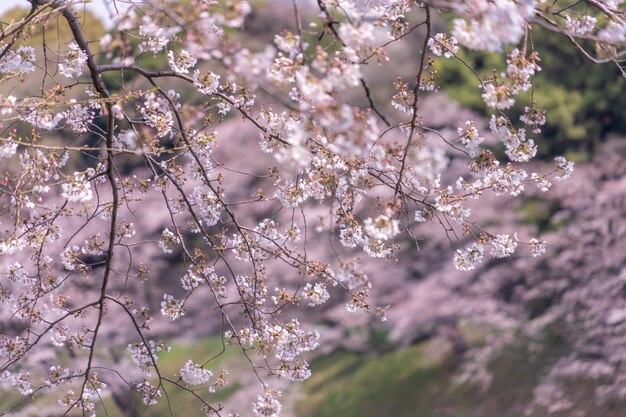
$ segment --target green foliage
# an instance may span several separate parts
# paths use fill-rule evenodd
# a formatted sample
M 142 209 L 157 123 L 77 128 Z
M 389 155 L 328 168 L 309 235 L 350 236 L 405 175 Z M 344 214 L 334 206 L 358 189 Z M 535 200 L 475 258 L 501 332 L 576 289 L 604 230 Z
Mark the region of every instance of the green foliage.
M 28 26 L 24 31 L 22 37 L 18 42 L 19 45 L 27 45 L 35 47 L 38 51 L 38 60 L 39 60 L 44 38 L 47 46 L 52 50 L 65 49 L 67 44 L 74 39 L 70 29 L 68 25 L 64 19 L 53 18 Z M 75 8 L 77 15 L 81 23 L 82 29 L 86 39 L 91 40 L 99 40 L 105 32 L 103 24 L 94 14 L 83 8 Z M 19 22 L 28 15 L 29 9 L 20 7 L 16 7 L 5 12 L 0 19 L 5 23 L 14 22 Z M 94 43 L 90 47 L 95 48 L 97 53 L 98 44 Z
M 547 109 L 547 123 L 539 137 L 532 135 L 539 145 L 539 156 L 548 157 L 573 150 L 579 153 L 588 153 L 593 150 L 595 144 L 609 134 L 623 133 L 626 129 L 626 94 L 626 80 L 613 63 L 597 64 L 586 58 L 577 47 L 567 41 L 564 37 L 552 36 L 543 29 L 535 28 L 532 34 L 533 46 L 540 53 L 542 70 L 535 78 L 535 90 L 519 95 L 511 112 L 514 120 L 522 114 L 524 107 L 536 101 L 538 107 Z M 505 61 L 502 55 L 463 50 L 458 53 L 459 59 L 437 59 L 436 66 L 443 91 L 462 104 L 486 115 L 491 114 L 481 99 L 477 76 L 488 77 L 505 69 Z M 583 44 L 588 51 L 593 51 L 593 44 Z M 475 75 L 464 63 L 476 69 Z
M 28 25 L 15 45 L 32 46 L 35 50 L 37 63 L 42 66 L 44 61 L 44 39 L 46 48 L 47 59 L 57 60 L 57 54 L 62 55 L 63 51 L 67 51 L 67 45 L 73 38 L 70 28 L 64 19 L 51 18 L 32 25 Z M 45 68 L 51 76 L 41 76 L 41 82 L 25 82 L 18 78 L 4 82 L 3 91 L 5 96 L 9 90 L 11 95 L 21 98 L 41 95 L 43 91 L 55 87 L 60 83 L 64 82 L 64 77 L 58 73 L 57 65 L 49 65 Z M 77 13 L 87 40 L 99 40 L 105 32 L 104 27 L 99 19 L 87 10 L 81 9 Z M 18 7 L 9 10 L 0 17 L 3 23 L 16 23 L 22 21 L 28 14 L 28 9 Z M 94 42 L 89 45 L 95 53 L 99 52 L 99 42 Z M 74 99 L 75 93 L 67 90 L 66 97 Z M 25 134 L 30 133 L 30 128 L 26 128 Z
M 457 54 L 458 59 L 437 59 L 435 62 L 435 67 L 439 75 L 439 82 L 445 92 L 452 98 L 458 101 L 462 104 L 474 110 L 487 113 L 487 109 L 481 97 L 480 90 L 480 81 L 478 77 L 482 78 L 487 77 L 492 75 L 494 69 L 499 73 L 505 69 L 503 59 L 497 54 L 492 54 L 484 52 L 472 52 L 462 47 Z M 472 69 L 468 68 L 469 65 Z
M 536 225 L 540 233 L 544 233 L 550 231 L 555 231 L 564 225 L 562 222 L 554 223 L 552 220 L 553 215 L 560 209 L 559 205 L 553 201 L 546 200 L 535 197 L 530 197 L 523 201 L 520 209 L 523 216 L 522 223 L 530 225 Z

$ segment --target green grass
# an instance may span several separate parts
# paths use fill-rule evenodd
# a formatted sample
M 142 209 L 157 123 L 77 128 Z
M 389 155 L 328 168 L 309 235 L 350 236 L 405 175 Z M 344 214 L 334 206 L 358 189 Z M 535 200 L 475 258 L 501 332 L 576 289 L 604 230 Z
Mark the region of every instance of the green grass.
M 205 367 L 211 370 L 214 375 L 210 382 L 214 382 L 223 368 L 233 369 L 239 367 L 242 363 L 240 351 L 235 348 L 223 348 L 221 338 L 217 337 L 211 337 L 188 343 L 174 343 L 170 352 L 160 352 L 158 361 L 159 369 L 162 375 L 173 380 L 177 380 L 179 371 L 190 358 L 196 363 L 212 359 Z M 138 393 L 133 396 L 132 410 L 134 416 L 153 417 L 170 416 L 170 406 L 174 416 L 197 417 L 204 417 L 200 401 L 187 391 L 172 384 L 165 382 L 166 397 L 165 393 L 156 406 L 145 407 Z M 214 406 L 228 399 L 241 386 L 235 381 L 231 381 L 226 387 L 217 389 L 217 393 L 210 393 L 206 388 L 195 392 Z M 97 405 L 97 416 L 122 417 L 122 412 L 110 396 L 106 396 L 101 403 Z M 61 408 L 55 405 L 57 398 L 45 392 L 36 396 L 35 403 L 39 404 L 42 413 L 52 410 L 61 412 Z M 17 394 L 0 391 L 0 413 L 4 412 L 24 398 Z M 57 357 L 60 364 L 67 366 L 70 360 L 67 354 L 64 350 L 59 349 Z M 15 411 L 33 402 L 27 398 Z M 105 352 L 96 351 L 96 355 L 103 358 L 110 355 Z M 75 412 L 67 415 L 72 416 L 79 415 Z M 122 352 L 125 347 L 118 347 Z
M 430 339 L 402 350 L 369 355 L 343 351 L 337 351 L 313 360 L 313 376 L 300 387 L 299 401 L 295 407 L 294 417 L 528 417 L 548 417 L 547 413 L 540 412 L 526 416 L 524 412 L 532 397 L 532 393 L 540 378 L 558 358 L 569 353 L 559 325 L 547 330 L 541 343 L 545 348 L 538 352 L 529 348 L 526 341 L 519 340 L 504 350 L 488 365 L 493 375 L 493 384 L 484 390 L 474 385 L 456 383 L 454 377 L 460 371 L 461 357 L 453 351 L 452 344 L 442 339 Z M 134 417 L 163 417 L 172 415 L 176 417 L 203 417 L 198 400 L 184 390 L 166 384 L 169 404 L 164 395 L 156 406 L 145 407 L 138 396 L 134 397 L 132 408 Z M 195 342 L 174 344 L 170 352 L 160 353 L 158 362 L 162 373 L 172 379 L 188 359 L 192 358 L 196 362 L 209 359 L 223 351 L 220 338 L 207 338 Z M 601 417 L 621 417 L 624 404 L 613 404 L 613 409 L 599 408 L 593 398 L 594 381 L 573 381 L 571 388 L 576 404 L 576 410 L 586 411 L 588 416 Z M 227 368 L 235 374 L 246 365 L 237 348 L 228 348 L 206 366 L 217 375 L 222 368 Z M 487 342 L 488 329 L 466 322 L 460 328 L 468 344 L 479 347 Z M 241 387 L 234 379 L 228 386 L 214 394 L 204 390 L 198 393 L 214 406 L 226 400 Z M 122 413 L 111 398 L 107 396 L 98 407 L 98 415 L 121 417 Z M 42 402 L 42 414 L 46 408 L 57 410 L 52 397 L 38 396 L 37 402 Z M 13 402 L 20 398 L 7 398 L 0 393 L 1 410 L 6 410 L 7 400 Z M 373 335 L 376 342 L 386 339 L 382 333 Z M 550 417 L 571 417 L 569 413 L 548 415 Z M 250 404 L 236 405 L 246 410 Z
M 431 416 L 429 397 L 439 395 L 448 388 L 442 384 L 436 383 L 451 357 L 451 348 L 447 343 L 436 340 L 419 344 L 398 352 L 391 353 L 378 357 L 365 356 L 343 351 L 334 353 L 313 363 L 313 377 L 304 384 L 305 400 L 298 405 L 296 415 L 300 417 L 310 417 L 333 416 L 337 417 L 368 416 Z M 415 396 L 416 388 L 424 390 L 429 395 Z
M 454 377 L 460 370 L 460 358 L 453 353 L 449 344 L 435 339 L 395 352 L 376 357 L 340 351 L 317 360 L 313 364 L 313 375 L 303 386 L 303 398 L 296 406 L 296 417 L 522 417 L 532 398 L 533 390 L 541 376 L 556 359 L 565 353 L 566 349 L 561 338 L 545 340 L 547 348 L 539 353 L 535 353 L 521 342 L 506 349 L 489 364 L 494 378 L 490 387 L 483 389 L 474 385 L 454 383 Z M 593 386 L 580 383 L 578 387 L 580 403 L 576 409 L 589 411 L 592 416 L 619 416 L 615 412 L 599 411 L 593 399 Z M 548 415 L 540 410 L 532 417 L 544 417 Z
M 171 379 L 176 380 L 179 371 L 190 358 L 196 363 L 211 359 L 206 368 L 211 370 L 214 375 L 210 382 L 214 382 L 223 367 L 230 368 L 233 362 L 238 362 L 238 349 L 223 347 L 221 339 L 217 337 L 211 337 L 190 343 L 177 343 L 172 345 L 170 352 L 160 352 L 158 362 L 160 372 Z M 134 408 L 136 416 L 149 417 L 159 417 L 168 415 L 191 417 L 204 417 L 205 415 L 201 410 L 201 402 L 186 390 L 165 382 L 165 388 L 168 397 L 164 395 L 155 406 L 145 407 L 139 395 L 134 396 Z M 224 388 L 218 389 L 216 393 L 211 393 L 205 389 L 195 392 L 211 404 L 216 405 L 226 400 L 241 386 L 237 383 L 233 382 Z M 120 415 L 120 411 L 110 402 L 106 404 L 109 417 L 116 417 Z

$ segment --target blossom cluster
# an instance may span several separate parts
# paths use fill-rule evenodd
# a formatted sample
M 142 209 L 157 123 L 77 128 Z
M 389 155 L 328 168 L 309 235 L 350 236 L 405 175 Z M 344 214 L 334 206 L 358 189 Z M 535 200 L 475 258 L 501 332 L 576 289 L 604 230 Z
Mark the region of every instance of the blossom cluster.
M 167 344 L 157 341 L 164 328 L 176 330 L 192 318 L 217 316 L 226 345 L 248 355 L 251 371 L 262 380 L 262 390 L 248 407 L 256 416 L 275 417 L 281 413 L 281 394 L 272 384 L 272 376 L 299 383 L 312 375 L 306 358 L 319 346 L 320 333 L 299 318 L 300 309 L 327 309 L 339 298 L 349 312 L 367 312 L 386 320 L 386 309 L 369 298 L 377 280 L 366 272 L 368 262 L 395 261 L 400 252 L 419 245 L 421 232 L 431 225 L 441 225 L 452 246 L 451 265 L 462 271 L 479 270 L 485 259 L 544 255 L 548 242 L 510 230 L 488 230 L 475 219 L 472 202 L 487 196 L 523 196 L 531 183 L 543 192 L 573 175 L 574 164 L 559 155 L 549 169 L 524 168 L 539 152 L 535 141 L 550 117 L 531 96 L 541 60 L 531 41 L 531 28 L 538 18 L 567 39 L 596 41 L 617 64 L 626 26 L 611 14 L 609 19 L 565 9 L 556 14 L 549 4 L 532 0 L 462 0 L 434 5 L 404 0 L 359 1 L 345 0 L 319 1 L 315 13 L 294 3 L 296 24 L 265 39 L 253 39 L 245 23 L 253 9 L 246 1 L 143 1 L 115 11 L 113 29 L 96 44 L 85 38 L 76 10 L 67 2 L 34 2 L 33 11 L 42 10 L 69 25 L 73 37 L 53 60 L 47 45 L 28 46 L 32 30 L 44 24 L 36 14 L 8 30 L 0 45 L 0 105 L 1 123 L 0 158 L 8 169 L 0 178 L 1 231 L 0 250 L 3 277 L 0 287 L 0 346 L 0 384 L 32 399 L 39 390 L 56 393 L 61 414 L 95 415 L 98 398 L 124 399 L 115 390 L 134 388 L 148 407 L 159 402 L 169 383 L 194 394 L 200 384 L 212 391 L 226 384 L 224 377 L 213 377 L 211 357 L 191 358 L 172 376 L 161 372 L 159 357 L 168 353 Z M 476 79 L 476 95 L 491 113 L 489 121 L 469 120 L 451 132 L 437 128 L 421 106 L 439 87 L 438 62 L 461 59 L 463 48 L 502 53 L 504 69 L 485 76 L 468 69 Z M 410 41 L 410 33 L 420 33 L 420 50 L 411 52 L 413 74 L 406 80 L 398 73 L 374 86 L 371 79 L 379 65 L 389 61 L 394 72 L 395 46 Z M 37 351 L 55 352 L 57 348 L 67 349 L 79 359 L 86 350 L 88 361 L 53 365 L 37 360 Z M 450 32 L 433 33 L 437 12 L 452 14 Z M 20 80 L 40 87 L 35 94 L 23 97 L 13 84 Z M 203 402 L 203 410 L 218 415 L 222 408 Z M 176 269 L 165 268 L 163 262 L 177 262 Z M 513 106 L 525 108 L 520 118 Z M 166 269 L 167 279 L 154 279 Z

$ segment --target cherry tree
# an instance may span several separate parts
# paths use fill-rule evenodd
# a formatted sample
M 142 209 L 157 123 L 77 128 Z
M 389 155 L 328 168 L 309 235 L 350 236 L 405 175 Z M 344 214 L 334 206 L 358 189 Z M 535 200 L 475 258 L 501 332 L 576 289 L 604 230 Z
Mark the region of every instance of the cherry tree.
M 510 107 L 533 91 L 533 77 L 541 71 L 540 51 L 534 49 L 530 30 L 537 25 L 574 44 L 588 60 L 622 67 L 626 41 L 626 25 L 620 0 L 555 1 L 515 0 L 484 1 L 324 0 L 275 4 L 290 11 L 292 29 L 275 33 L 270 44 L 260 45 L 244 31 L 253 6 L 244 1 L 177 0 L 109 1 L 108 8 L 116 27 L 100 39 L 88 39 L 81 16 L 82 2 L 67 0 L 29 0 L 30 10 L 19 20 L 2 24 L 0 51 L 1 174 L 0 277 L 0 377 L 3 389 L 23 396 L 6 412 L 16 412 L 24 401 L 52 394 L 58 401 L 56 415 L 75 413 L 92 416 L 104 396 L 120 397 L 123 389 L 138 391 L 146 407 L 167 400 L 168 389 L 181 388 L 209 415 L 279 416 L 282 406 L 275 380 L 303 381 L 311 375 L 305 354 L 319 346 L 319 330 L 301 324 L 294 311 L 326 304 L 331 297 L 343 298 L 348 311 L 370 313 L 385 321 L 387 306 L 373 304 L 367 296 L 380 277 L 367 275 L 360 262 L 366 257 L 392 263 L 401 248 L 396 239 L 403 234 L 416 241 L 425 222 L 438 224 L 456 253 L 450 260 L 459 271 L 471 271 L 487 257 L 507 258 L 517 251 L 534 258 L 546 253 L 548 243 L 536 237 L 522 240 L 514 230 L 493 232 L 472 218 L 471 204 L 485 195 L 521 196 L 529 186 L 548 193 L 553 183 L 569 178 L 574 164 L 559 156 L 546 172 L 527 172 L 524 165 L 538 153 L 532 135 L 540 133 L 548 115 L 530 98 L 520 119 L 510 117 Z M 217 391 L 228 385 L 226 370 L 212 369 L 212 354 L 190 358 L 175 375 L 161 372 L 158 359 L 170 347 L 152 328 L 186 320 L 189 301 L 200 297 L 205 306 L 204 315 L 219 317 L 224 344 L 239 349 L 259 383 L 257 400 L 239 410 L 226 410 L 198 394 L 203 390 Z M 436 60 L 460 60 L 476 77 L 476 93 L 492 111 L 488 129 L 469 119 L 452 135 L 433 128 L 421 112 L 422 99 L 438 89 Z M 159 294 L 160 311 L 152 311 L 133 288 L 150 285 L 154 267 L 143 256 L 151 247 L 185 265 L 186 272 L 177 278 L 177 292 Z M 371 89 L 365 70 L 393 59 L 390 50 L 418 33 L 422 47 L 414 52 L 414 76 L 394 80 L 381 93 Z M 262 167 L 216 158 L 220 144 L 230 140 L 220 134 L 220 125 L 237 118 L 257 131 L 240 152 L 254 157 Z M 503 53 L 507 70 L 483 77 L 456 55 L 461 48 Z M 70 29 L 72 41 L 57 48 L 31 42 L 33 32 L 44 30 L 52 20 Z M 145 204 L 148 197 L 166 213 L 167 226 L 151 237 L 138 228 L 158 210 Z M 253 195 L 243 195 L 235 180 L 242 176 L 257 178 L 259 187 Z M 41 85 L 38 95 L 13 95 L 16 84 Z M 451 179 L 450 159 L 462 159 L 466 172 Z M 69 351 L 70 361 L 54 361 L 54 351 Z M 451 23 L 448 31 L 435 31 L 442 17 Z M 128 348 L 121 355 L 113 353 L 120 344 Z M 320 257 L 319 245 L 333 248 Z M 498 144 L 487 144 L 486 137 L 497 138 Z

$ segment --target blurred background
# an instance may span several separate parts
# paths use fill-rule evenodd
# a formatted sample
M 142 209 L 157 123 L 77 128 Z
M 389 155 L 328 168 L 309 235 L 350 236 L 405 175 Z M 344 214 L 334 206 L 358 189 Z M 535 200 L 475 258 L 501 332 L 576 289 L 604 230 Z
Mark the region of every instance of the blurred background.
M 535 81 L 536 89 L 521 97 L 512 114 L 519 116 L 531 100 L 547 110 L 547 125 L 536 139 L 540 155 L 529 172 L 548 169 L 555 155 L 563 155 L 577 163 L 574 177 L 545 194 L 529 189 L 523 198 L 483 198 L 472 210 L 483 225 L 549 240 L 550 248 L 543 258 L 514 257 L 503 262 L 492 258 L 470 273 L 458 273 L 450 263 L 454 252 L 441 229 L 435 227 L 419 229 L 418 243 L 406 237 L 397 263 L 367 262 L 366 269 L 376 287 L 372 296 L 379 305 L 390 305 L 388 323 L 362 314 L 347 314 L 342 297 L 335 297 L 320 310 L 301 313 L 300 320 L 321 327 L 321 348 L 310 359 L 314 376 L 302 384 L 284 385 L 285 417 L 417 417 L 625 416 L 626 406 L 619 395 L 598 397 L 598 387 L 617 385 L 615 374 L 594 373 L 593 365 L 626 347 L 621 319 L 604 329 L 614 311 L 624 308 L 626 244 L 626 81 L 614 66 L 592 64 L 565 40 L 535 29 L 531 40 L 541 56 L 541 71 Z M 485 131 L 489 114 L 482 101 L 475 76 L 458 60 L 440 60 L 434 62 L 440 90 L 427 95 L 419 112 L 426 124 L 450 136 L 469 119 L 482 120 Z M 159 359 L 162 370 L 175 374 L 188 358 L 212 356 L 222 350 L 220 323 L 205 316 L 199 299 L 179 326 L 156 326 L 154 331 L 173 344 L 173 350 Z M 423 36 L 417 31 L 389 48 L 393 70 L 384 62 L 364 73 L 376 100 L 385 114 L 395 114 L 389 103 L 394 77 L 413 77 Z M 253 52 L 260 52 L 282 29 L 294 29 L 293 10 L 281 2 L 255 1 L 253 11 L 246 21 L 240 40 Z M 228 368 L 230 385 L 216 394 L 201 394 L 227 408 L 246 409 L 257 390 L 244 360 L 235 350 L 228 349 L 213 364 L 211 369 Z M 185 270 L 175 253 L 166 257 L 156 249 L 143 254 L 151 266 L 150 284 L 138 290 L 149 305 L 158 306 L 161 294 L 175 286 Z M 259 134 L 235 116 L 218 128 L 223 140 L 217 156 L 232 166 L 244 163 L 254 171 L 255 158 L 240 160 L 243 144 Z M 103 400 L 108 417 L 170 416 L 167 402 L 146 409 L 135 394 L 116 390 Z M 114 30 L 103 2 L 96 2 L 82 11 L 87 39 L 94 40 L 94 49 L 107 31 Z M 459 55 L 482 75 L 505 69 L 504 55 L 461 51 Z M 189 406 L 185 393 L 173 391 L 170 397 L 173 414 L 189 417 L 204 415 L 198 408 Z M 157 236 L 168 218 L 157 215 L 138 224 L 139 239 Z M 26 1 L 2 0 L 0 8 L 5 23 L 25 14 Z M 70 34 L 60 22 L 50 22 L 48 44 L 66 44 Z M 542 390 L 550 390 L 554 379 L 561 381 L 570 404 L 558 404 L 552 392 L 542 404 Z M 14 84 L 10 93 L 21 98 L 38 92 L 38 84 Z M 241 196 L 253 194 L 259 185 L 248 178 L 237 183 Z M 144 168 L 130 158 L 119 163 L 127 173 Z M 446 32 L 448 17 L 437 16 L 435 32 Z M 167 66 L 164 56 L 142 62 L 154 68 Z M 578 367 L 567 376 L 553 370 L 574 363 Z M 16 400 L 0 392 L 0 411 Z M 41 32 L 34 31 L 27 43 L 41 47 Z M 147 197 L 142 206 L 149 212 L 161 202 Z M 103 355 L 123 355 L 126 346 L 121 342 L 119 351 L 99 352 Z M 363 97 L 355 92 L 347 101 L 364 105 Z M 314 17 L 316 10 L 303 2 L 302 12 Z M 110 89 L 120 89 L 116 79 L 107 79 Z M 172 83 L 184 97 L 190 90 Z M 494 144 L 493 152 L 503 159 L 504 152 Z M 39 416 L 54 415 L 44 409 L 36 408 Z M 70 163 L 79 167 L 86 161 L 74 160 Z

